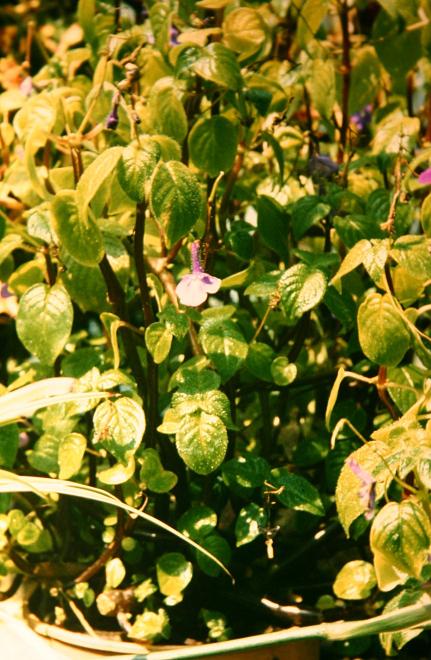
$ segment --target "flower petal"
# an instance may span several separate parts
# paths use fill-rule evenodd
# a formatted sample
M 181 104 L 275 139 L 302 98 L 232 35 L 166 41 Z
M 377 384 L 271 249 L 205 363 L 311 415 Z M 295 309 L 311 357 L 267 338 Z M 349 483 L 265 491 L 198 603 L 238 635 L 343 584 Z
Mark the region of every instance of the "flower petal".
M 211 294 L 216 293 L 219 289 L 221 285 L 221 281 L 219 278 L 210 275 L 206 273 L 200 273 L 199 278 L 204 286 L 206 291 Z
M 176 293 L 181 303 L 187 306 L 196 307 L 205 302 L 208 296 L 206 288 L 200 277 L 195 274 L 188 274 L 182 278 L 176 288 Z
M 418 178 L 418 181 L 420 184 L 427 185 L 431 184 L 431 168 L 428 168 L 421 173 Z

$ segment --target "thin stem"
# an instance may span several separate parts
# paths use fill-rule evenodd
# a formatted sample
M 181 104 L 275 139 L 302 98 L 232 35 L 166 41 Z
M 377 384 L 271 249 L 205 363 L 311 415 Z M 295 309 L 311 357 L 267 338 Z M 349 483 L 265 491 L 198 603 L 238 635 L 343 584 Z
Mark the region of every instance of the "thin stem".
M 124 511 L 118 511 L 118 519 L 115 531 L 114 539 L 108 545 L 99 557 L 78 576 L 74 580 L 75 584 L 82 582 L 87 582 L 102 569 L 111 558 L 116 555 L 121 545 L 121 542 L 124 536 L 125 527 L 124 522 Z
M 376 385 L 378 394 L 380 399 L 385 406 L 387 408 L 393 419 L 399 419 L 400 416 L 389 398 L 387 391 L 387 369 L 385 366 L 379 365 L 378 376 Z
M 346 148 L 349 125 L 349 101 L 351 78 L 351 64 L 350 53 L 351 47 L 349 29 L 349 9 L 347 1 L 343 1 L 340 8 L 340 19 L 342 35 L 342 66 L 341 70 L 342 76 L 342 122 L 340 132 L 340 146 L 338 156 L 338 161 L 342 162 Z
M 141 300 L 143 308 L 145 328 L 149 327 L 154 320 L 154 316 L 151 304 L 150 293 L 147 281 L 146 267 L 144 255 L 144 241 L 145 229 L 146 207 L 145 202 L 137 203 L 134 242 L 134 250 L 135 262 L 138 279 Z M 145 435 L 146 443 L 147 447 L 154 447 L 155 444 L 158 412 L 158 402 L 157 398 L 158 388 L 158 373 L 157 366 L 150 352 L 147 349 L 147 393 L 148 397 L 147 416 L 147 425 Z
M 290 362 L 294 362 L 298 357 L 301 350 L 303 348 L 308 331 L 310 322 L 310 313 L 306 312 L 301 318 L 298 324 L 294 341 L 293 345 L 288 354 L 288 358 Z
M 143 308 L 145 327 L 147 327 L 153 322 L 154 318 L 153 311 L 151 305 L 150 293 L 147 281 L 146 266 L 144 256 L 144 243 L 146 206 L 145 202 L 137 203 L 134 242 L 134 252 L 135 262 L 138 279 L 141 300 Z
M 48 246 L 45 246 L 43 250 L 45 260 L 47 277 L 49 285 L 51 286 L 55 285 L 57 273 L 55 265 L 53 264 Z
M 108 297 L 112 305 L 117 316 L 122 320 L 128 322 L 124 292 L 105 254 L 100 263 L 99 267 L 108 290 Z M 128 362 L 134 376 L 137 386 L 139 394 L 145 397 L 146 393 L 146 387 L 145 376 L 132 333 L 129 329 L 124 328 L 122 332 L 124 348 Z
M 389 211 L 388 216 L 386 221 L 380 225 L 381 229 L 388 232 L 390 234 L 393 232 L 397 205 L 400 198 L 401 192 L 401 185 L 402 181 L 401 172 L 401 159 L 402 139 L 402 135 L 400 138 L 400 148 L 395 164 L 394 176 L 395 178 L 395 187 L 394 194 L 392 198 Z
M 215 180 L 212 181 L 210 193 L 207 202 L 207 218 L 204 242 L 204 248 L 202 256 L 202 268 L 205 270 L 211 246 L 216 234 L 215 224 L 216 212 L 216 196 L 217 188 L 224 175 L 224 171 L 221 171 Z

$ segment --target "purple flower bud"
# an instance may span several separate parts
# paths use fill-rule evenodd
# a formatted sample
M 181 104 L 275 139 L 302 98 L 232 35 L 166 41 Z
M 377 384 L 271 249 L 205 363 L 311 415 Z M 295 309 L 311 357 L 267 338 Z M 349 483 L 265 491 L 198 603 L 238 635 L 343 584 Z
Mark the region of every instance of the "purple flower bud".
M 118 126 L 119 121 L 118 114 L 118 105 L 117 107 L 113 107 L 111 111 L 106 120 L 105 124 L 105 128 L 115 130 Z
M 419 176 L 418 179 L 418 183 L 422 184 L 423 185 L 430 185 L 431 183 L 431 168 L 428 168 L 422 172 Z
M 335 174 L 338 172 L 339 168 L 338 164 L 336 163 L 328 156 L 316 154 L 313 154 L 309 161 L 309 170 L 311 174 L 318 174 L 325 177 L 329 177 L 333 174 Z
M 118 111 L 120 101 L 121 97 L 120 93 L 117 89 L 113 96 L 112 101 L 111 111 L 106 120 L 105 125 L 106 128 L 115 130 L 117 127 L 119 122 Z
M 370 124 L 372 117 L 372 105 L 368 104 L 361 110 L 353 114 L 350 118 L 351 123 L 355 126 L 358 131 L 362 131 Z
M 180 302 L 187 306 L 196 307 L 205 302 L 209 294 L 216 293 L 219 289 L 221 284 L 221 280 L 204 272 L 201 266 L 199 255 L 199 241 L 194 241 L 191 246 L 192 272 L 184 276 L 176 287 L 176 292 Z
M 169 42 L 171 46 L 178 45 L 178 41 L 179 31 L 174 25 L 170 29 Z

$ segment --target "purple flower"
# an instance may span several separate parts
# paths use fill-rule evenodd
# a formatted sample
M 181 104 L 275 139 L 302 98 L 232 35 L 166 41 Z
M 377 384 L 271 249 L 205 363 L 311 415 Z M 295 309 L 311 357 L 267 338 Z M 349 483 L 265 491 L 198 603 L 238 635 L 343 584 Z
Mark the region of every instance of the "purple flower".
M 360 501 L 366 510 L 364 516 L 368 521 L 373 517 L 374 513 L 376 498 L 376 482 L 374 478 L 360 466 L 356 460 L 351 458 L 347 462 L 347 464 L 355 475 L 358 477 L 361 482 L 361 486 L 358 493 Z
M 430 185 L 431 183 L 431 168 L 428 168 L 422 172 L 419 176 L 418 179 L 418 183 L 422 184 L 423 185 Z
M 370 124 L 372 117 L 372 105 L 368 104 L 361 110 L 353 114 L 350 118 L 351 123 L 355 126 L 358 131 L 362 131 Z
M 169 33 L 169 42 L 171 46 L 173 46 L 178 45 L 178 41 L 179 31 L 175 26 L 171 26 Z
M 216 293 L 219 289 L 221 284 L 221 280 L 204 272 L 201 266 L 199 256 L 199 240 L 193 242 L 191 246 L 192 266 L 192 272 L 184 276 L 176 287 L 176 292 L 180 302 L 184 305 L 194 307 L 198 306 L 205 302 L 209 294 Z
M 309 170 L 311 174 L 318 174 L 323 176 L 328 177 L 338 172 L 339 166 L 328 156 L 316 154 L 313 154 L 310 159 L 308 164 Z

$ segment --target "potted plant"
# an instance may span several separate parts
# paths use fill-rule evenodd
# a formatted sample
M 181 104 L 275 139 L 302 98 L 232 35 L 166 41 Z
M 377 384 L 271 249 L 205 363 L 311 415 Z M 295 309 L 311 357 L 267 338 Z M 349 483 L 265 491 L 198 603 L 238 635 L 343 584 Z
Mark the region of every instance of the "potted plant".
M 25 22 L 6 11 L 0 77 L 2 179 L 0 183 L 0 259 L 2 343 L 0 414 L 0 567 L 4 600 L 22 584 L 29 622 L 39 633 L 87 648 L 159 659 L 242 653 L 242 657 L 277 657 L 316 659 L 323 639 L 322 653 L 383 657 L 416 638 L 429 618 L 430 545 L 429 335 L 430 229 L 429 111 L 428 10 L 414 3 L 312 2 L 249 2 L 222 0 L 109 3 L 80 0 L 78 7 L 24 6 Z M 425 634 L 411 644 L 425 654 L 428 642 Z

